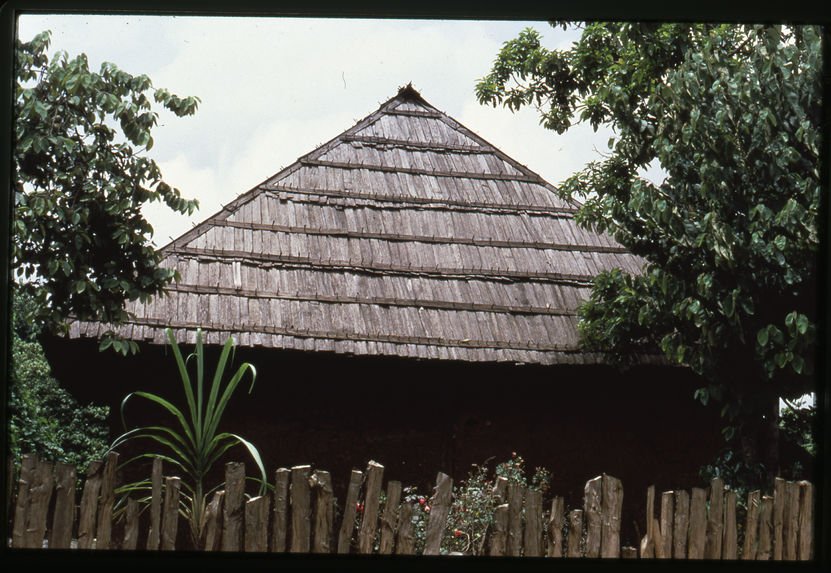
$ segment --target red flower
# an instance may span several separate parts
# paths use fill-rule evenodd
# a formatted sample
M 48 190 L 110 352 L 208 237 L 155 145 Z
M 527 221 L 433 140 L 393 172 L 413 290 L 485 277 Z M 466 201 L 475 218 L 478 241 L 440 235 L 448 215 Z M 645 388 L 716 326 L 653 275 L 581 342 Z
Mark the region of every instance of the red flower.
M 356 503 L 356 509 L 358 512 L 362 512 L 364 508 L 364 505 L 360 503 Z
M 458 537 L 462 535 L 462 532 L 458 529 L 454 531 L 455 538 L 456 537 Z
M 419 503 L 422 505 L 426 504 L 425 503 L 425 501 L 424 497 L 420 497 L 419 499 Z

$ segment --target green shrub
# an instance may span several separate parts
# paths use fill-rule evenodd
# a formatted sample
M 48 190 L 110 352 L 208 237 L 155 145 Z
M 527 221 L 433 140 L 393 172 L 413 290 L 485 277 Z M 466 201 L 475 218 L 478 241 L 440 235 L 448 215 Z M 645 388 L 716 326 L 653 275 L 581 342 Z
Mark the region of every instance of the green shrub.
M 107 421 L 109 410 L 107 406 L 81 405 L 51 374 L 51 370 L 40 344 L 34 340 L 25 340 L 14 330 L 12 337 L 8 406 L 8 456 L 19 466 L 22 454 L 36 453 L 43 459 L 71 464 L 77 467 L 79 472 L 83 472 L 90 460 L 100 459 L 107 449 L 109 433 Z

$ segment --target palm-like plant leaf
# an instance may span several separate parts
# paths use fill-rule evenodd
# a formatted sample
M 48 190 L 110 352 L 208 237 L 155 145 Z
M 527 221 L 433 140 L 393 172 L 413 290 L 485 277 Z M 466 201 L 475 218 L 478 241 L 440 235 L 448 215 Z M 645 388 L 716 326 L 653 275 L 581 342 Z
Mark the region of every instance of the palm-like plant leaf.
M 181 497 L 181 513 L 188 518 L 193 542 L 198 545 L 202 536 L 207 495 L 218 487 L 205 491 L 203 482 L 209 471 L 230 448 L 239 444 L 245 447 L 255 462 L 260 472 L 260 495 L 268 485 L 264 464 L 256 447 L 239 435 L 225 432 L 217 433 L 222 416 L 230 400 L 246 373 L 251 372 L 250 394 L 256 379 L 256 369 L 249 362 L 240 365 L 223 388 L 224 375 L 235 351 L 233 338 L 229 338 L 223 346 L 205 403 L 205 381 L 204 350 L 201 329 L 197 331 L 195 351 L 185 358 L 182 354 L 171 329 L 166 329 L 168 335 L 187 403 L 187 414 L 168 400 L 156 394 L 139 391 L 127 395 L 121 403 L 121 417 L 126 431 L 111 444 L 110 451 L 134 439 L 148 440 L 169 450 L 167 455 L 156 452 L 147 452 L 133 458 L 129 462 L 142 458 L 160 458 L 180 468 L 185 474 L 181 483 L 186 494 Z M 124 412 L 125 405 L 133 395 L 157 404 L 176 419 L 181 430 L 159 425 L 141 427 L 127 430 Z M 146 480 L 123 487 L 121 491 L 145 489 L 148 484 Z M 192 359 L 196 364 L 195 382 L 189 371 L 188 366 Z

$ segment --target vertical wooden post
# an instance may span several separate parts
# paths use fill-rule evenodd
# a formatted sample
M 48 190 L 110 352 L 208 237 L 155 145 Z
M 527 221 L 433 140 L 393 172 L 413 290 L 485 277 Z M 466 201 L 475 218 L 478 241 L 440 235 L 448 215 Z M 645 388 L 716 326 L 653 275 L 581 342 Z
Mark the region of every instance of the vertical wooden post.
M 771 542 L 772 516 L 774 509 L 774 500 L 769 496 L 763 496 L 760 504 L 759 521 L 758 546 L 757 560 L 769 560 L 771 556 Z
M 178 515 L 180 491 L 180 478 L 176 477 L 166 477 L 165 482 L 161 529 L 161 549 L 168 551 L 175 550 L 175 544 L 178 531 Z
M 654 541 L 655 557 L 659 559 L 667 558 L 664 552 L 664 548 L 663 539 L 661 535 L 660 524 L 657 518 L 653 518 L 653 523 L 652 530 Z
M 581 549 L 580 544 L 582 535 L 583 523 L 582 515 L 584 511 L 576 509 L 569 512 L 569 524 L 567 542 L 567 557 L 572 558 L 576 558 L 581 557 Z
M 72 528 L 75 516 L 75 494 L 76 468 L 71 465 L 58 462 L 56 469 L 56 497 L 49 549 L 69 549 L 72 537 Z
M 97 503 L 102 480 L 101 471 L 103 465 L 102 461 L 94 460 L 89 462 L 86 479 L 83 490 L 80 506 L 80 511 L 78 531 L 78 549 L 88 549 L 92 548 L 94 535 Z
M 245 504 L 245 523 L 244 546 L 246 552 L 266 552 L 268 549 L 268 521 L 270 506 L 270 498 L 267 496 L 258 496 L 248 500 Z
M 114 452 L 110 452 L 106 458 L 102 475 L 101 489 L 98 515 L 97 536 L 96 548 L 101 549 L 109 549 L 111 545 L 112 523 L 112 514 L 114 503 L 115 473 L 117 467 L 118 453 Z
M 647 490 L 646 515 L 645 521 L 646 523 L 646 534 L 641 541 L 640 546 L 640 559 L 655 557 L 655 541 L 653 532 L 654 516 L 655 485 L 650 485 Z
M 757 555 L 758 527 L 760 504 L 760 491 L 756 490 L 749 493 L 748 497 L 744 541 L 742 551 L 742 560 L 755 560 Z
M 492 533 L 490 539 L 489 556 L 504 556 L 506 553 L 507 543 L 509 504 L 505 503 L 496 507 L 494 513 L 494 524 Z
M 524 534 L 524 555 L 527 557 L 539 557 L 543 556 L 542 540 L 542 492 L 535 489 L 528 488 L 525 492 L 525 502 L 526 522 Z
M 724 481 L 720 478 L 715 478 L 711 481 L 710 488 L 710 499 L 706 527 L 706 537 L 704 551 L 704 557 L 707 559 L 721 559 L 724 528 Z
M 223 513 L 223 530 L 221 542 L 221 549 L 225 552 L 239 552 L 242 548 L 243 526 L 245 495 L 245 464 L 238 462 L 227 462 L 225 466 L 225 489 Z
M 602 524 L 601 511 L 602 487 L 602 475 L 586 482 L 584 490 L 584 517 L 586 524 L 586 529 L 585 552 L 586 557 L 594 558 L 599 557 L 600 553 Z
M 660 527 L 662 542 L 662 558 L 672 558 L 673 538 L 674 504 L 674 491 L 667 491 L 662 493 L 661 502 L 661 514 Z
M 156 457 L 153 461 L 151 479 L 152 494 L 151 494 L 150 517 L 151 523 L 147 540 L 147 550 L 158 550 L 160 542 L 161 512 L 162 486 L 162 460 Z
M 508 479 L 503 476 L 498 476 L 496 480 L 493 490 L 493 494 L 494 500 L 495 505 L 499 505 L 507 501 L 507 495 Z
M 690 497 L 688 493 L 683 490 L 675 491 L 675 507 L 673 529 L 673 557 L 676 559 L 687 559 L 687 554 L 688 530 L 689 525 Z
M 53 466 L 51 462 L 38 460 L 34 474 L 34 480 L 30 489 L 30 500 L 26 530 L 24 537 L 24 547 L 39 549 L 43 548 L 46 526 L 47 515 L 54 488 L 54 479 Z
M 224 489 L 215 492 L 212 500 L 208 505 L 206 512 L 206 519 L 204 551 L 216 551 L 220 548 L 221 536 L 221 517 L 223 514 L 223 504 L 225 493 Z
M 439 472 L 436 479 L 435 493 L 431 502 L 431 510 L 427 526 L 424 551 L 424 555 L 438 555 L 440 550 L 440 546 L 450 508 L 453 480 L 446 474 Z
M 783 532 L 785 499 L 785 480 L 781 478 L 777 477 L 774 482 L 773 511 L 773 560 L 781 560 L 783 553 Z
M 689 534 L 688 553 L 688 559 L 700 559 L 704 558 L 704 549 L 706 537 L 706 491 L 701 488 L 692 488 L 691 492 Z
M 124 537 L 121 546 L 121 550 L 135 550 L 137 546 L 139 514 L 138 502 L 133 498 L 128 498 L 126 506 Z
M 564 497 L 554 497 L 552 501 L 551 511 L 548 524 L 548 535 L 549 541 L 547 555 L 549 557 L 563 557 L 563 529 L 564 507 Z
M 405 555 L 412 555 L 415 553 L 412 518 L 413 512 L 412 505 L 406 501 L 401 506 L 397 530 L 397 535 L 396 554 Z
M 314 533 L 312 551 L 316 553 L 330 553 L 332 549 L 332 544 L 334 509 L 333 489 L 330 472 L 321 470 L 316 470 L 311 478 L 316 490 L 314 525 Z
M 278 468 L 275 473 L 273 529 L 271 547 L 271 552 L 285 552 L 286 548 L 287 530 L 289 485 L 290 470 L 286 468 Z
M 398 509 L 402 491 L 402 485 L 400 481 L 389 481 L 386 493 L 386 502 L 382 518 L 380 546 L 379 554 L 392 554 L 395 540 L 395 528 L 397 519 Z
M 785 487 L 785 506 L 783 528 L 783 559 L 788 560 L 797 560 L 797 544 L 799 523 L 800 495 L 800 486 L 797 482 L 787 481 Z
M 616 478 L 603 473 L 602 478 L 602 507 L 601 558 L 620 558 L 620 538 L 623 497 L 623 489 L 622 482 Z
M 356 506 L 363 477 L 363 472 L 356 470 L 352 470 L 348 487 L 343 515 L 338 541 L 338 548 L 337 550 L 339 554 L 348 554 L 350 550 L 355 523 Z
M 798 558 L 801 560 L 811 560 L 813 555 L 813 487 L 811 483 L 807 481 L 799 482 L 801 490 L 801 498 L 799 524 Z
M 373 542 L 378 523 L 378 516 L 384 467 L 380 464 L 374 461 L 369 461 L 366 474 L 367 478 L 365 499 L 363 515 L 361 520 L 358 538 L 358 547 L 359 553 L 366 554 L 372 553 L 373 549 Z
M 311 467 L 308 465 L 292 466 L 291 473 L 290 506 L 291 524 L 291 537 L 290 552 L 295 553 L 307 553 L 310 549 L 311 501 L 309 480 L 311 475 Z
M 507 555 L 512 556 L 520 556 L 522 551 L 522 519 L 523 497 L 523 491 L 522 487 L 515 483 L 510 483 L 507 490 L 508 507 Z
M 30 489 L 33 485 L 38 459 L 35 454 L 23 454 L 21 461 L 21 467 L 18 480 L 18 490 L 15 505 L 14 522 L 12 534 L 11 546 L 17 548 L 25 547 L 25 538 L 30 500 Z
M 737 542 L 737 520 L 736 516 L 737 500 L 737 494 L 733 491 L 726 491 L 724 501 L 725 505 L 724 510 L 724 530 L 723 535 L 722 558 L 728 560 L 736 560 L 738 557 Z

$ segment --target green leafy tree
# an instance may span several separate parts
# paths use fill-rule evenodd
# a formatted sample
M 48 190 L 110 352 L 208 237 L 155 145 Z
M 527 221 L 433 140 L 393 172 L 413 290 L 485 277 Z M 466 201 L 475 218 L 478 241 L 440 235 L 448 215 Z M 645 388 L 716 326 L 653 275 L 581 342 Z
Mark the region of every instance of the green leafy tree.
M 7 452 L 18 468 L 22 454 L 36 453 L 43 459 L 71 464 L 83 471 L 89 461 L 100 458 L 108 447 L 109 427 L 106 421 L 109 414 L 109 408 L 105 406 L 81 405 L 53 378 L 42 348 L 36 339 L 37 329 L 19 318 L 27 303 L 22 295 L 15 292 L 13 300 L 13 316 L 11 332 L 11 366 L 9 374 L 7 411 L 8 429 Z
M 150 130 L 157 124 L 158 114 L 152 110 L 149 96 L 179 117 L 195 113 L 199 100 L 194 97 L 180 98 L 163 89 L 155 89 L 147 75 L 132 76 L 110 63 L 103 63 L 99 73 L 90 72 L 84 53 L 72 59 L 60 51 L 49 61 L 47 54 L 51 33 L 43 32 L 29 42 L 16 41 L 14 104 L 14 203 L 11 262 L 17 286 L 34 301 L 28 319 L 54 331 L 65 330 L 69 317 L 118 324 L 129 318 L 123 304 L 131 300 L 146 300 L 159 293 L 176 277 L 174 271 L 160 267 L 161 255 L 151 244 L 152 228 L 140 211 L 147 202 L 162 201 L 176 212 L 190 214 L 199 206 L 196 200 L 184 200 L 179 191 L 163 181 L 158 165 L 145 153 L 154 145 Z M 111 332 L 102 339 L 102 348 L 112 344 L 119 352 L 136 351 L 136 345 L 119 339 Z
M 685 364 L 707 381 L 695 394 L 705 404 L 712 399 L 721 403 L 725 437 L 740 448 L 748 463 L 764 462 L 769 477 L 778 470 L 778 398 L 794 398 L 812 390 L 816 328 L 817 216 L 820 196 L 821 70 L 821 28 L 814 26 L 738 26 L 734 25 L 601 23 L 583 25 L 581 37 L 570 49 L 549 51 L 541 45 L 539 33 L 530 29 L 505 44 L 491 70 L 476 86 L 479 102 L 516 108 L 536 104 L 544 127 L 562 133 L 576 123 L 611 126 L 610 154 L 567 179 L 560 188 L 565 196 L 585 199 L 576 219 L 581 225 L 612 234 L 618 242 L 648 261 L 639 275 L 613 270 L 595 278 L 590 299 L 579 308 L 581 342 L 586 348 L 611 352 L 624 366 L 635 351 L 661 351 L 671 363 Z M 658 165 L 667 175 L 659 185 L 643 178 L 644 169 Z

